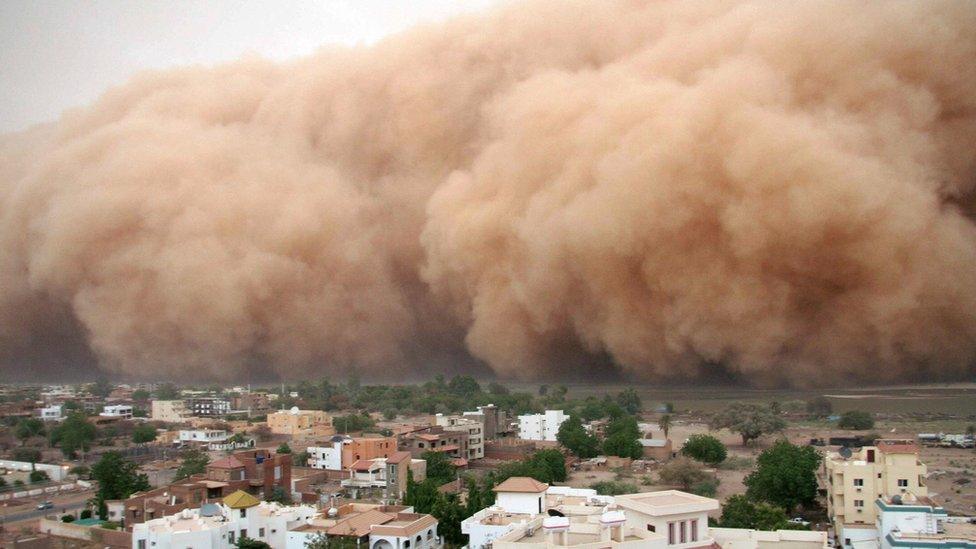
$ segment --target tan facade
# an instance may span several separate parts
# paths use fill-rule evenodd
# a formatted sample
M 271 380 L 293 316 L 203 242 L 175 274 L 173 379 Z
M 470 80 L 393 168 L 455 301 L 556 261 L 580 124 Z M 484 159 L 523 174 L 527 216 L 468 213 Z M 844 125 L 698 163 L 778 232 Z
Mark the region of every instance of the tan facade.
M 343 468 L 347 468 L 359 460 L 371 460 L 377 458 L 387 458 L 398 451 L 396 437 L 358 437 L 350 439 L 351 441 L 343 445 L 341 461 Z
M 296 407 L 290 410 L 280 411 L 268 415 L 267 422 L 272 433 L 286 435 L 296 438 L 310 438 L 331 436 L 336 433 L 332 423 L 332 418 L 328 413 L 318 410 L 300 410 Z
M 151 407 L 151 419 L 155 421 L 161 421 L 171 423 L 184 423 L 192 420 L 192 413 L 185 405 L 184 401 L 180 400 L 153 400 Z
M 918 459 L 919 448 L 912 441 L 890 440 L 878 440 L 875 446 L 865 447 L 853 452 L 848 459 L 835 452 L 829 453 L 824 462 L 824 475 L 828 493 L 828 511 L 840 541 L 858 536 L 844 536 L 844 528 L 855 530 L 874 525 L 876 520 L 875 499 L 911 493 L 917 496 L 927 496 L 927 487 L 924 480 L 928 468 Z

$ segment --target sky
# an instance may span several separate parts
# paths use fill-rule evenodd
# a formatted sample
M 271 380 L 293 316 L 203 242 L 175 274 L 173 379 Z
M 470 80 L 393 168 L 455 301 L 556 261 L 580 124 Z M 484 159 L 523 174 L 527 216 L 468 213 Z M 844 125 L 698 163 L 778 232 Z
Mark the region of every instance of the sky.
M 310 53 L 323 45 L 371 43 L 418 23 L 438 21 L 459 13 L 480 10 L 496 0 L 332 0 L 316 2 L 291 0 L 262 1 L 192 0 L 178 2 L 153 0 L 79 2 L 75 0 L 6 0 L 0 3 L 0 134 L 55 120 L 64 110 L 91 102 L 107 89 L 125 82 L 133 74 L 144 69 L 155 69 L 191 64 L 213 64 L 251 54 L 281 60 Z

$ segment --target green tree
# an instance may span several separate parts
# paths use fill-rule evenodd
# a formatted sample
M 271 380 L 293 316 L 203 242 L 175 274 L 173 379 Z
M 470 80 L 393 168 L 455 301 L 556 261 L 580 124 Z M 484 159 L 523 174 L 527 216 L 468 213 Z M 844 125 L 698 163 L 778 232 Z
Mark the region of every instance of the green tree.
M 670 414 L 664 414 L 659 418 L 658 423 L 659 428 L 663 431 L 664 439 L 668 439 L 673 419 Z
M 86 388 L 89 393 L 95 396 L 103 398 L 107 397 L 115 387 L 105 378 L 100 378 Z
M 445 541 L 449 544 L 456 547 L 460 547 L 465 545 L 468 537 L 461 532 L 461 522 L 466 516 L 465 509 L 460 503 L 457 494 L 441 494 L 430 513 L 438 519 L 438 532 L 443 536 Z
M 51 480 L 47 472 L 38 470 L 32 470 L 29 475 L 29 480 L 31 484 L 38 483 L 47 481 Z
M 809 504 L 815 501 L 817 490 L 816 470 L 821 460 L 820 454 L 811 446 L 796 446 L 785 440 L 779 440 L 771 447 L 761 453 L 757 460 L 757 468 L 745 478 L 744 482 L 747 487 L 747 496 L 754 501 L 765 501 L 779 506 L 788 511 L 792 511 L 798 504 Z
M 97 435 L 97 428 L 88 421 L 84 413 L 80 412 L 75 412 L 70 414 L 61 424 L 49 433 L 49 440 L 52 445 L 60 445 L 63 454 L 70 459 L 74 459 L 79 451 L 87 452 Z
M 240 538 L 239 538 L 235 545 L 236 548 L 241 549 L 272 549 L 270 545 L 262 541 L 253 539 L 245 536 Z
M 20 440 L 22 445 L 25 445 L 28 439 L 38 436 L 42 436 L 45 432 L 44 422 L 38 418 L 24 418 L 17 424 L 14 435 Z
M 606 408 L 600 401 L 592 397 L 588 397 L 584 402 L 579 411 L 581 418 L 586 421 L 593 421 L 602 418 L 606 416 Z
M 637 392 L 634 388 L 628 388 L 618 393 L 616 400 L 617 404 L 626 411 L 629 415 L 637 415 L 642 409 L 642 402 Z
M 672 460 L 662 466 L 658 473 L 661 482 L 673 486 L 677 486 L 688 492 L 695 485 L 712 477 L 700 464 L 687 458 L 681 457 Z
M 281 454 L 290 454 L 292 453 L 292 449 L 290 447 L 287 443 L 288 442 L 282 442 L 278 447 L 276 451 L 276 453 Z
M 480 392 L 480 386 L 476 380 L 470 376 L 454 376 L 448 384 L 448 391 L 453 394 L 465 398 L 469 398 Z
M 155 441 L 157 434 L 155 427 L 150 424 L 143 423 L 133 428 L 132 435 L 132 441 L 135 443 L 146 443 Z
M 126 499 L 134 493 L 151 489 L 146 475 L 138 473 L 138 466 L 134 463 L 125 459 L 118 452 L 106 452 L 92 468 L 92 476 L 98 483 L 98 490 L 95 497 L 95 502 L 101 520 L 107 520 L 106 500 Z
M 311 541 L 305 543 L 305 549 L 359 549 L 359 545 L 356 538 L 342 536 L 330 538 L 324 533 L 319 533 L 312 537 Z
M 810 416 L 821 418 L 829 416 L 832 412 L 832 404 L 829 399 L 822 395 L 819 395 L 806 401 L 806 411 Z
M 843 413 L 838 421 L 838 427 L 842 429 L 857 430 L 868 430 L 874 428 L 874 418 L 872 414 L 863 411 L 856 410 Z
M 158 400 L 178 400 L 180 397 L 180 391 L 173 383 L 165 383 L 157 386 L 155 393 L 155 398 Z
M 572 415 L 561 424 L 557 434 L 557 441 L 575 455 L 584 459 L 595 457 L 599 454 L 599 440 L 585 429 L 579 417 L 575 415 Z
M 456 467 L 453 465 L 449 456 L 442 452 L 429 451 L 422 454 L 422 458 L 427 461 L 427 478 L 433 480 L 438 483 L 438 486 L 442 485 L 455 479 Z
M 704 463 L 715 465 L 725 460 L 727 456 L 727 450 L 724 444 L 714 436 L 703 434 L 696 434 L 689 437 L 682 448 L 682 454 Z
M 781 431 L 786 427 L 785 421 L 765 406 L 759 406 L 754 404 L 734 403 L 711 417 L 709 424 L 712 429 L 726 428 L 741 435 L 743 445 L 747 445 L 750 441 L 755 440 L 765 434 L 769 434 Z
M 745 495 L 737 494 L 729 497 L 722 506 L 722 513 L 719 525 L 724 528 L 736 528 L 766 530 L 770 531 L 784 529 L 791 527 L 786 512 L 778 506 L 764 502 L 754 502 Z
M 133 392 L 132 396 L 133 400 L 138 401 L 143 401 L 150 400 L 151 396 L 150 392 L 144 389 L 138 389 Z
M 180 480 L 198 474 L 204 473 L 209 462 L 209 458 L 207 454 L 195 448 L 191 448 L 182 452 L 181 457 L 182 461 L 175 474 L 174 480 Z
M 413 507 L 417 513 L 430 513 L 433 509 L 436 502 L 440 495 L 438 488 L 441 485 L 429 478 L 422 482 L 418 483 L 414 481 L 412 471 L 408 471 L 408 477 L 407 488 L 404 500 L 404 504 Z
M 41 451 L 36 448 L 24 448 L 15 448 L 12 453 L 12 460 L 33 463 L 41 462 Z
M 603 451 L 607 455 L 640 459 L 643 454 L 643 448 L 639 441 L 640 435 L 636 419 L 631 416 L 623 415 L 613 419 L 607 424 L 603 446 Z
M 275 486 L 265 497 L 266 501 L 271 502 L 276 502 L 283 505 L 289 505 L 292 501 L 290 493 L 280 486 Z
M 637 485 L 633 483 L 607 480 L 609 481 L 601 481 L 591 484 L 589 488 L 596 490 L 599 495 L 606 495 L 611 496 L 635 493 L 639 491 Z

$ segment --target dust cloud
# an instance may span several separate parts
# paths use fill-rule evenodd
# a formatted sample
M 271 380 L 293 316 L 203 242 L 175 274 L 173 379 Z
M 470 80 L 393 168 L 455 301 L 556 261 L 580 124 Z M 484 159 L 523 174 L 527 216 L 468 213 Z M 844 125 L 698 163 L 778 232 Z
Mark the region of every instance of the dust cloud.
M 691 381 L 722 372 L 756 385 L 807 385 L 967 378 L 976 370 L 976 226 L 971 215 L 976 202 L 976 13 L 971 2 L 569 2 L 563 0 L 514 3 L 486 13 L 414 29 L 371 46 L 324 49 L 310 57 L 281 64 L 251 57 L 226 65 L 144 73 L 56 122 L 0 139 L 0 371 L 64 375 L 84 361 L 133 378 L 230 379 L 247 373 L 276 378 L 318 377 L 354 368 L 364 376 L 402 378 L 446 363 L 484 363 L 501 378 L 572 377 L 606 359 L 620 375 L 646 380 Z

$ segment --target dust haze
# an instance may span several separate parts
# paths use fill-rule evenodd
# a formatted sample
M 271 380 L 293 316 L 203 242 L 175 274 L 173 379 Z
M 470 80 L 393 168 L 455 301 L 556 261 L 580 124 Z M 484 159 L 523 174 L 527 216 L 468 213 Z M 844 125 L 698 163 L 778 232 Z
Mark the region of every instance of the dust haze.
M 50 125 L 0 137 L 0 375 L 67 375 L 86 364 L 135 378 L 224 379 L 256 374 L 272 378 L 319 377 L 355 369 L 363 376 L 398 378 L 458 364 L 484 364 L 499 378 L 538 379 L 603 369 L 640 380 L 692 381 L 721 373 L 759 385 L 805 385 L 969 378 L 976 370 L 976 227 L 972 215 L 976 182 L 976 13 L 971 2 L 568 2 L 529 1 L 409 31 L 368 47 L 330 48 L 284 65 L 252 57 L 220 66 L 144 73 Z

